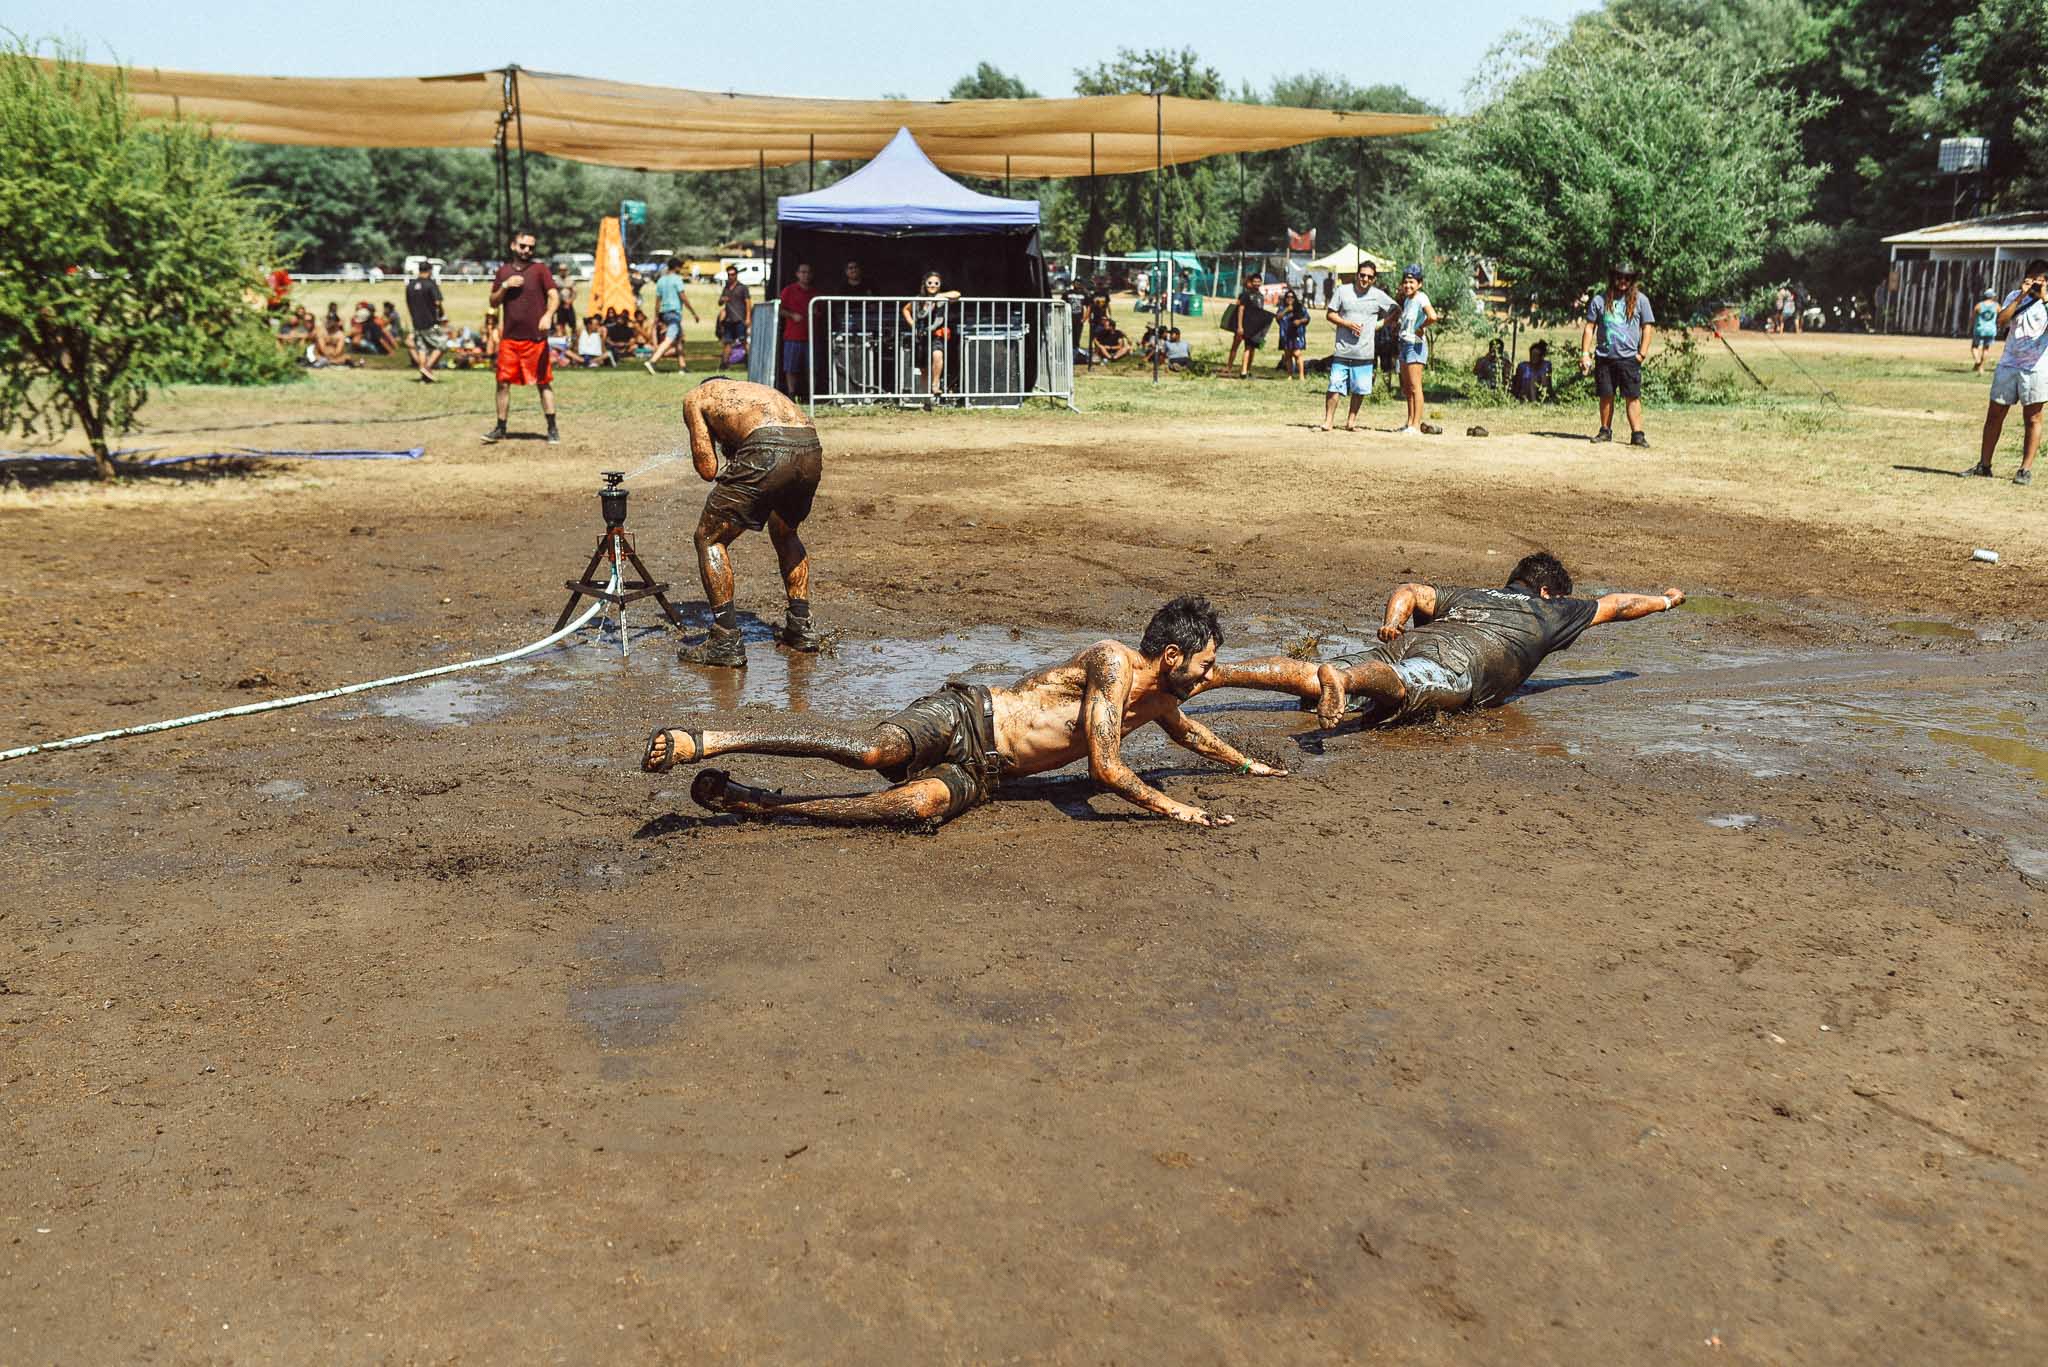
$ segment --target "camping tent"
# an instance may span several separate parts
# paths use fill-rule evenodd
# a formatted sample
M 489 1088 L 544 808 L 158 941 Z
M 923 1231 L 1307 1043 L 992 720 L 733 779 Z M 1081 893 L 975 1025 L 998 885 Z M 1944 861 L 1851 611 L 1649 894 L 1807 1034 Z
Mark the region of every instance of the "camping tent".
M 774 290 L 792 281 L 798 265 L 809 263 L 819 292 L 833 294 L 848 259 L 862 262 L 867 283 L 878 294 L 914 294 L 927 271 L 938 270 L 948 287 L 982 297 L 1044 297 L 1045 271 L 1039 244 L 1039 203 L 979 194 L 952 180 L 929 160 L 907 128 L 902 128 L 871 162 L 832 186 L 811 193 L 779 197 Z
M 1328 271 L 1347 275 L 1357 270 L 1361 257 L 1372 264 L 1383 274 L 1393 267 L 1393 261 L 1369 252 L 1364 252 L 1354 242 L 1306 264 L 1309 271 Z

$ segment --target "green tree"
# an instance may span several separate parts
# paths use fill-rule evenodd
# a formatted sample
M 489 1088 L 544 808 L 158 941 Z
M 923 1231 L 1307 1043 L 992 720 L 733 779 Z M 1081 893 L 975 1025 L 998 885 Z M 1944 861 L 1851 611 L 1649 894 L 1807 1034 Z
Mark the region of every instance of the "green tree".
M 1524 31 L 1497 48 L 1487 64 L 1498 71 L 1474 116 L 1445 133 L 1433 162 L 1432 189 L 1442 230 L 1451 243 L 1497 261 L 1520 305 L 1554 316 L 1564 312 L 1617 254 L 1640 259 L 1647 287 L 1673 318 L 1738 287 L 1774 247 L 1796 246 L 1815 184 L 1827 169 L 1805 161 L 1799 130 L 1822 106 L 1727 44 L 1595 19 L 1571 27 Z
M 278 249 L 264 205 L 237 185 L 237 151 L 201 126 L 181 120 L 142 123 L 127 95 L 124 78 L 98 76 L 65 54 L 45 63 L 27 42 L 0 51 L 0 219 L 9 229 L 0 235 L 0 428 L 36 435 L 83 428 L 103 479 L 113 475 L 108 443 L 126 432 L 153 389 L 231 356 L 282 362 L 253 303 Z
M 1332 250 L 1353 237 L 1370 250 L 1386 250 L 1374 243 L 1391 243 L 1392 225 L 1413 219 L 1423 198 L 1422 180 L 1433 136 L 1327 140 L 1267 153 L 1245 154 L 1238 159 L 1247 181 L 1240 240 L 1231 245 L 1257 248 L 1282 243 L 1285 230 L 1320 230 L 1319 249 Z M 1347 80 L 1320 72 L 1276 78 L 1264 102 L 1289 107 L 1394 113 L 1437 113 L 1430 105 L 1396 85 L 1355 86 Z
M 954 100 L 989 99 L 1040 99 L 1039 92 L 1029 88 L 1022 80 L 985 61 L 978 64 L 975 71 L 957 80 L 948 92 L 948 98 Z
M 2038 208 L 2048 203 L 2048 94 L 2048 0 L 1985 0 L 1955 19 L 1934 87 L 1913 105 L 1919 121 L 1933 135 L 1977 135 L 1990 139 L 1990 157 L 1985 176 L 1990 209 Z
M 377 197 L 372 152 L 366 149 L 257 145 L 243 145 L 238 182 L 257 190 L 279 207 L 277 230 L 280 246 L 310 268 L 331 272 L 345 262 L 380 263 L 388 256 L 391 244 L 383 228 L 389 205 Z

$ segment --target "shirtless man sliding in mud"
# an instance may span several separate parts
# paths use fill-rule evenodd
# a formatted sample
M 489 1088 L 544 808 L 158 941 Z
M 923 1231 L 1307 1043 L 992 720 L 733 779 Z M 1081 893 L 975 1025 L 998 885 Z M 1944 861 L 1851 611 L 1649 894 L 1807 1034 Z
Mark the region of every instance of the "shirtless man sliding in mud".
M 692 389 L 682 403 L 695 471 L 713 484 L 693 539 L 713 624 L 706 640 L 680 649 L 678 658 L 685 663 L 743 669 L 747 662 L 734 605 L 734 578 L 727 547 L 744 531 L 766 529 L 775 548 L 789 601 L 780 642 L 797 651 L 815 652 L 821 644 L 810 614 L 808 556 L 797 529 L 810 513 L 821 473 L 822 450 L 813 424 L 797 404 L 771 387 L 714 376 Z
M 1202 826 L 1230 825 L 1233 819 L 1178 802 L 1144 782 L 1120 756 L 1122 737 L 1151 722 L 1188 750 L 1246 774 L 1281 777 L 1286 771 L 1249 758 L 1182 713 L 1179 704 L 1202 687 L 1222 638 L 1216 614 L 1205 598 L 1184 595 L 1156 612 L 1136 649 L 1106 639 L 1005 689 L 950 683 L 864 733 L 826 729 L 795 719 L 737 731 L 662 729 L 651 735 L 641 766 L 652 773 L 734 752 L 814 757 L 881 773 L 895 785 L 878 793 L 836 797 L 786 796 L 740 785 L 719 769 L 706 769 L 692 782 L 691 797 L 708 810 L 756 815 L 790 814 L 838 824 L 942 822 L 991 799 L 1000 779 L 1050 771 L 1085 756 L 1098 784 L 1148 811 Z
M 1322 663 L 1272 656 L 1215 667 L 1201 685 L 1200 692 L 1228 686 L 1286 691 L 1315 704 L 1322 725 L 1336 726 L 1351 699 L 1367 725 L 1389 724 L 1471 707 L 1496 707 L 1507 701 L 1548 654 L 1569 648 L 1589 626 L 1631 620 L 1673 608 L 1686 599 L 1683 589 L 1670 588 L 1661 595 L 1614 593 L 1595 599 L 1571 597 L 1572 577 L 1556 556 L 1540 551 L 1518 562 L 1503 589 L 1452 588 L 1412 582 L 1398 586 L 1389 597 L 1377 646 Z

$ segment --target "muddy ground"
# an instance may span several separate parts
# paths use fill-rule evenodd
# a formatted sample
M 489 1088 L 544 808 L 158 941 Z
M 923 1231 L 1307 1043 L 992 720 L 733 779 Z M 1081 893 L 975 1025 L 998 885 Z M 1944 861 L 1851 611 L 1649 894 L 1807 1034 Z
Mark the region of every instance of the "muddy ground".
M 0 1361 L 2031 1362 L 2048 1342 L 2043 1051 L 2048 764 L 2039 510 L 1960 483 L 1922 517 L 1898 514 L 1921 485 L 1805 488 L 1745 476 L 1719 421 L 1677 424 L 1652 463 L 1533 434 L 1436 443 L 1061 414 L 829 421 L 827 491 L 809 528 L 831 653 L 794 662 L 758 637 L 743 683 L 685 671 L 647 609 L 559 650 L 482 674 L 0 766 L 0 1115 Z M 167 489 L 43 490 L 0 506 L 0 746 L 176 715 L 508 648 L 544 633 L 598 532 L 593 477 L 665 445 L 661 415 L 625 409 L 568 429 L 566 446 L 474 447 L 471 415 L 286 437 L 425 441 L 423 463 L 323 466 Z M 1239 817 L 1208 832 L 1143 817 L 1070 772 L 1018 785 L 934 836 L 701 820 L 682 774 L 652 779 L 633 766 L 649 726 L 789 707 L 867 719 L 955 674 L 994 680 L 1104 633 L 1133 639 L 1164 597 L 1202 589 L 1222 605 L 1231 653 L 1357 630 L 1399 578 L 1491 583 L 1535 544 L 1563 553 L 1589 586 L 1694 590 L 1693 609 L 1594 632 L 1499 713 L 1391 735 L 1317 735 L 1293 708 L 1247 694 L 1203 697 L 1205 721 L 1296 772 L 1277 782 L 1222 775 L 1147 738 L 1132 747 L 1155 783 Z M 685 537 L 702 489 L 674 463 L 633 481 L 642 549 L 696 603 Z M 861 781 L 799 762 L 736 758 L 749 782 L 843 790 Z M 751 540 L 739 550 L 742 608 L 774 616 L 773 558 Z M 2007 553 L 1995 569 L 1966 558 L 1987 523 Z M 199 399 L 156 420 L 202 422 Z

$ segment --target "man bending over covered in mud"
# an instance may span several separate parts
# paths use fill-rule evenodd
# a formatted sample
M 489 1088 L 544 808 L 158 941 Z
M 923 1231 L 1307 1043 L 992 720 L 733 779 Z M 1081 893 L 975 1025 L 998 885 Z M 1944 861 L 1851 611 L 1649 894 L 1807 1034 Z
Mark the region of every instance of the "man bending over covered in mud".
M 1337 725 L 1350 698 L 1368 726 L 1419 719 L 1435 712 L 1498 706 L 1507 701 L 1548 654 L 1569 648 L 1587 628 L 1609 622 L 1631 620 L 1673 608 L 1685 600 L 1684 590 L 1673 587 L 1658 595 L 1614 593 L 1596 599 L 1571 597 L 1572 579 L 1564 565 L 1546 550 L 1522 558 L 1502 589 L 1438 587 L 1423 583 L 1403 583 L 1391 593 L 1375 647 L 1320 663 L 1276 656 L 1216 666 L 1200 686 L 1202 691 L 1228 686 L 1286 691 L 1313 703 L 1325 728 Z
M 696 473 L 713 484 L 694 536 L 700 571 L 713 622 L 706 640 L 680 649 L 678 658 L 685 663 L 743 669 L 747 662 L 734 605 L 734 580 L 728 547 L 744 531 L 766 529 L 776 551 L 789 602 L 780 641 L 792 650 L 816 652 L 821 641 L 810 617 L 808 556 L 797 529 L 810 513 L 821 474 L 822 452 L 815 428 L 800 406 L 770 387 L 713 376 L 691 390 L 682 403 Z
M 704 769 L 692 783 L 691 798 L 708 810 L 756 815 L 789 814 L 840 824 L 942 822 L 991 799 L 1001 778 L 1042 773 L 1086 756 L 1093 777 L 1100 785 L 1148 811 L 1201 826 L 1228 826 L 1234 819 L 1176 801 L 1144 782 L 1122 759 L 1121 739 L 1153 721 L 1180 746 L 1245 774 L 1280 777 L 1286 771 L 1249 758 L 1182 713 L 1179 704 L 1202 687 L 1222 638 L 1216 613 L 1204 597 L 1185 595 L 1165 605 L 1152 618 L 1137 649 L 1106 639 L 1005 689 L 950 683 L 865 732 L 838 731 L 795 720 L 735 731 L 663 729 L 651 735 L 641 766 L 651 773 L 733 752 L 824 758 L 850 768 L 879 771 L 895 785 L 881 792 L 841 797 L 790 797 L 741 785 L 720 769 Z

